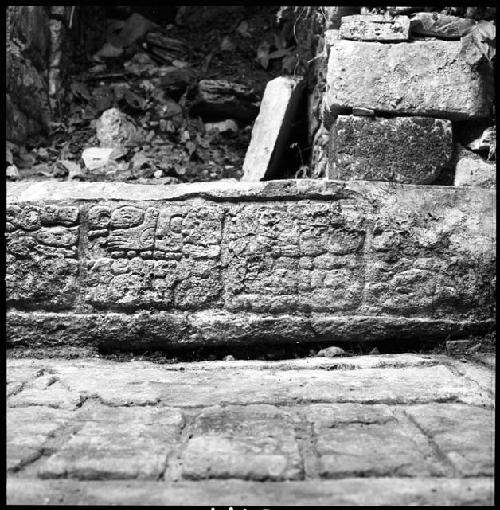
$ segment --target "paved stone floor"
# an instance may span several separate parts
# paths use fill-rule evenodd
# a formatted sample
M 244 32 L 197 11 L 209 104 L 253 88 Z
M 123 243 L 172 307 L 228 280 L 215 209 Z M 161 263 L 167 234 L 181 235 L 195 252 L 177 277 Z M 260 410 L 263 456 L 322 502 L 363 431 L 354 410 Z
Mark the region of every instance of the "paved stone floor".
M 8 504 L 249 505 L 493 505 L 494 422 L 494 365 L 488 357 L 466 362 L 443 356 L 406 354 L 332 358 L 312 358 L 284 361 L 216 361 L 163 365 L 141 361 L 119 362 L 100 359 L 7 359 L 7 500 Z

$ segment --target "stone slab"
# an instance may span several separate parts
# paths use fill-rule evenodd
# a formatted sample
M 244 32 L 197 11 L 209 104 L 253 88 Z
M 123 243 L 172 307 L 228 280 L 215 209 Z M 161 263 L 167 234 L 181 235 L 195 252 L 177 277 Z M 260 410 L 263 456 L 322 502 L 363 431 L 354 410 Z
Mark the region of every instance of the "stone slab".
M 354 371 L 343 357 L 336 365 L 339 369 L 318 370 L 315 365 L 295 370 L 279 371 L 280 362 L 270 363 L 265 370 L 260 363 L 232 367 L 232 362 L 228 362 L 227 369 L 221 371 L 219 365 L 187 370 L 182 366 L 172 369 L 146 362 L 131 362 L 124 364 L 93 359 L 73 360 L 44 360 L 43 366 L 51 369 L 55 377 L 73 394 L 79 395 L 81 399 L 93 398 L 108 406 L 151 406 L 176 407 L 190 409 L 202 406 L 266 404 L 279 405 L 313 403 L 366 403 L 409 404 L 452 401 L 490 406 L 494 398 L 485 392 L 481 393 L 476 383 L 445 366 L 441 357 L 438 365 L 397 366 L 380 364 Z M 23 390 L 13 398 L 23 399 Z M 288 361 L 291 367 L 297 365 L 292 361 Z
M 430 116 L 455 120 L 489 116 L 493 100 L 493 84 L 458 56 L 460 49 L 460 42 L 434 40 L 392 44 L 338 40 L 334 40 L 331 44 L 326 81 L 325 112 L 333 116 L 344 113 L 354 107 L 361 107 L 393 115 L 406 114 Z
M 441 405 L 431 404 L 427 405 L 409 407 L 406 412 L 432 440 L 440 451 L 454 466 L 458 475 L 465 476 L 492 476 L 494 467 L 494 438 L 495 422 L 494 413 L 485 409 L 477 408 L 473 414 L 465 406 L 458 404 Z
M 267 480 L 278 481 L 303 479 L 303 466 L 298 444 L 290 418 L 287 413 L 271 405 L 261 404 L 244 406 L 230 406 L 210 408 L 204 411 L 198 416 L 193 428 L 182 458 L 183 465 L 182 474 L 185 479 L 229 478 L 262 481 Z
M 367 334 L 372 338 L 412 337 L 418 326 L 437 336 L 485 326 L 493 318 L 495 261 L 495 191 L 474 188 L 432 187 L 358 181 L 349 182 L 300 180 L 185 187 L 143 186 L 104 184 L 85 186 L 15 184 L 7 190 L 7 296 L 10 343 L 57 343 L 142 342 L 200 342 L 274 340 L 360 339 Z
M 388 18 L 383 15 L 361 15 L 342 16 L 342 21 L 339 29 L 341 38 L 350 40 L 367 41 L 394 42 L 407 41 L 409 37 L 410 19 L 406 16 L 396 16 L 392 18 Z
M 410 22 L 410 30 L 412 34 L 420 36 L 435 37 L 446 39 L 459 39 L 463 36 L 475 25 L 475 20 L 468 18 L 462 18 L 450 15 L 426 12 L 420 12 L 414 14 Z
M 269 81 L 266 87 L 258 115 L 253 126 L 251 139 L 244 159 L 242 181 L 255 181 L 268 180 L 276 177 L 282 157 L 288 148 L 289 139 L 292 132 L 292 123 L 297 113 L 304 87 L 303 79 L 282 76 Z
M 396 483 L 392 478 L 371 479 L 313 480 L 282 482 L 249 482 L 237 480 L 216 480 L 172 483 L 145 481 L 130 481 L 80 482 L 73 480 L 55 480 L 17 479 L 9 478 L 7 482 L 7 505 L 39 505 L 43 504 L 60 505 L 108 505 L 165 506 L 249 506 L 352 506 L 416 506 L 424 505 L 439 506 L 493 506 L 493 480 L 489 478 L 464 479 L 442 478 L 398 479 Z
M 453 150 L 451 121 L 421 117 L 380 118 L 363 116 L 349 116 L 339 115 L 331 129 L 331 149 L 329 157 L 329 177 L 333 179 L 347 180 L 389 181 L 410 184 L 431 184 L 439 175 L 443 169 L 449 165 Z
M 8 472 L 16 472 L 24 466 L 41 457 L 48 441 L 51 437 L 69 421 L 70 415 L 69 411 L 36 406 L 22 408 L 8 409 L 6 427 L 7 428 L 6 445 L 7 468 Z
M 168 455 L 173 447 L 180 439 L 179 434 L 184 422 L 182 414 L 178 411 L 165 408 L 159 409 L 129 408 L 115 408 L 104 413 L 102 408 L 93 410 L 92 416 L 78 416 L 83 423 L 80 429 L 54 454 L 42 460 L 37 470 L 39 478 L 54 478 L 65 477 L 86 480 L 115 479 L 158 479 L 166 469 Z

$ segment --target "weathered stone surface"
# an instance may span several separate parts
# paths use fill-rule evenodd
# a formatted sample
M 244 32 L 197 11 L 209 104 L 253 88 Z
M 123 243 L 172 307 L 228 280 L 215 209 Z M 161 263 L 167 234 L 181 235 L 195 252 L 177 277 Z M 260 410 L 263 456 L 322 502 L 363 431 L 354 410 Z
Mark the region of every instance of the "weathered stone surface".
M 258 113 L 258 97 L 254 91 L 247 86 L 237 83 L 229 82 L 225 80 L 202 80 L 198 83 L 197 96 L 191 107 L 191 113 L 194 115 L 199 115 L 205 120 L 220 120 L 231 118 L 246 122 L 250 122 L 254 120 Z
M 373 479 L 313 480 L 278 482 L 249 482 L 238 480 L 214 480 L 191 482 L 174 482 L 130 481 L 125 484 L 119 481 L 83 482 L 72 480 L 45 480 L 8 478 L 7 483 L 7 505 L 23 504 L 30 505 L 49 504 L 84 505 L 110 505 L 114 504 L 131 505 L 183 506 L 187 505 L 200 506 L 260 506 L 264 507 L 285 505 L 322 506 L 420 506 L 424 505 L 437 506 L 490 506 L 494 504 L 493 491 L 493 480 L 489 478 L 459 479 L 441 478 L 398 479 L 386 478 Z
M 249 144 L 243 165 L 243 181 L 259 181 L 273 178 L 279 169 L 280 159 L 288 147 L 289 140 L 292 130 L 292 123 L 297 113 L 304 87 L 303 80 L 290 77 L 278 77 L 268 82 L 260 107 L 260 111 L 253 127 L 251 140 Z
M 16 471 L 40 457 L 45 446 L 49 438 L 68 422 L 70 415 L 69 411 L 42 407 L 38 406 L 19 408 L 9 408 L 7 415 L 7 434 L 6 439 L 7 453 L 7 471 Z
M 494 456 L 494 413 L 485 409 L 477 408 L 472 414 L 466 406 L 458 404 L 441 405 L 431 404 L 427 405 L 409 407 L 406 411 L 425 433 L 431 437 L 439 449 L 456 468 L 458 474 L 464 476 L 481 476 L 493 474 Z
M 90 415 L 85 419 L 83 425 L 68 441 L 61 449 L 42 462 L 38 470 L 38 476 L 42 478 L 57 478 L 62 476 L 86 480 L 139 478 L 140 479 L 158 479 L 165 469 L 169 452 L 179 439 L 179 433 L 183 423 L 183 417 L 178 411 L 169 409 L 117 408 L 104 413 L 102 408 L 93 411 L 94 420 Z
M 325 112 L 334 115 L 345 112 L 354 107 L 362 107 L 385 113 L 434 116 L 455 120 L 488 116 L 493 102 L 493 84 L 475 69 L 458 57 L 461 42 L 435 40 L 393 44 L 339 40 L 333 40 L 330 48 L 325 97 Z
M 9 407 L 49 406 L 53 408 L 74 409 L 81 403 L 80 394 L 69 389 L 61 381 L 57 376 L 47 373 L 32 380 L 25 383 L 20 391 L 9 398 L 8 403 Z
M 390 364 L 386 367 L 378 361 L 378 365 L 353 371 L 342 357 L 336 370 L 319 370 L 314 365 L 298 370 L 289 370 L 285 373 L 272 369 L 280 364 L 265 365 L 270 369 L 263 369 L 259 362 L 240 365 L 236 362 L 228 363 L 226 370 L 220 370 L 220 366 L 202 365 L 198 370 L 195 366 L 188 371 L 179 367 L 168 368 L 145 362 L 130 362 L 125 370 L 122 364 L 89 359 L 77 360 L 45 360 L 41 367 L 50 368 L 54 377 L 73 395 L 80 395 L 80 400 L 90 397 L 96 398 L 106 406 L 137 406 L 156 405 L 170 407 L 190 408 L 203 406 L 263 404 L 282 405 L 294 403 L 331 402 L 408 404 L 451 401 L 481 405 L 491 405 L 493 401 L 491 394 L 478 392 L 478 385 L 469 378 L 454 374 L 447 366 L 426 364 L 401 368 Z M 23 398 L 23 391 L 8 400 Z M 290 361 L 288 366 L 300 368 L 300 364 Z M 36 396 L 30 395 L 33 403 Z
M 458 154 L 458 160 L 455 167 L 455 177 L 454 186 L 473 186 L 491 188 L 496 186 L 496 163 L 486 161 L 474 153 L 462 148 Z
M 78 344 L 88 341 L 169 341 L 248 341 L 254 339 L 310 339 L 337 340 L 368 337 L 413 336 L 419 328 L 438 336 L 484 326 L 492 319 L 494 281 L 495 191 L 479 189 L 412 187 L 388 183 L 313 181 L 278 181 L 266 183 L 240 183 L 194 186 L 148 187 L 119 184 L 65 185 L 9 184 L 7 210 L 7 305 L 41 311 L 70 310 L 75 316 L 34 315 L 29 318 L 11 310 L 10 342 L 25 342 L 42 332 L 50 333 L 49 342 L 60 343 L 81 335 Z M 100 311 L 142 312 L 131 315 L 100 314 Z M 89 325 L 78 330 L 76 323 Z M 41 336 L 34 343 L 46 342 Z
M 331 152 L 329 158 L 329 178 L 347 180 L 355 179 L 397 182 L 411 184 L 430 184 L 438 177 L 442 169 L 449 164 L 453 152 L 451 121 L 421 117 L 378 118 L 363 116 L 346 116 L 340 115 L 334 123 L 331 134 Z
M 97 119 L 96 126 L 96 134 L 102 148 L 119 148 L 129 144 L 137 144 L 143 139 L 143 135 L 140 131 L 118 108 L 114 107 L 107 110 Z
M 340 26 L 340 37 L 343 39 L 365 41 L 377 41 L 390 42 L 407 41 L 409 37 L 410 19 L 406 16 L 396 16 L 392 18 L 388 18 L 383 15 L 361 15 L 342 16 L 342 22 Z
M 436 37 L 446 39 L 458 39 L 467 33 L 470 28 L 475 25 L 475 20 L 468 18 L 463 18 L 439 13 L 419 12 L 412 17 L 410 24 L 411 33 L 416 35 Z
M 287 413 L 272 405 L 258 405 L 217 407 L 208 409 L 199 415 L 193 429 L 192 435 L 183 454 L 183 477 L 189 479 L 224 478 L 234 478 L 254 480 L 269 480 L 278 481 L 299 479 L 303 477 L 303 468 L 295 433 Z
M 374 405 L 376 406 L 349 404 L 328 405 L 318 404 L 309 407 L 307 411 L 308 420 L 312 422 L 316 439 L 315 445 L 320 458 L 319 474 L 323 477 L 332 478 L 355 476 L 416 476 L 441 475 L 445 473 L 424 437 L 414 428 L 396 419 L 387 405 Z

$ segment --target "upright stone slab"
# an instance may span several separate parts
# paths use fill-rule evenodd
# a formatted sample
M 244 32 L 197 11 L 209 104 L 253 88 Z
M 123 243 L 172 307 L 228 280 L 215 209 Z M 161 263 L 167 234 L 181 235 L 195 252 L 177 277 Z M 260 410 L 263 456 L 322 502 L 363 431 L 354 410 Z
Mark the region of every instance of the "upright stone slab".
M 245 158 L 243 166 L 243 181 L 260 181 L 274 177 L 280 163 L 280 157 L 286 149 L 286 145 L 292 130 L 292 122 L 295 116 L 300 102 L 303 85 L 302 78 L 296 79 L 290 77 L 278 77 L 268 83 L 261 103 L 260 110 L 252 131 L 252 137 Z
M 432 116 L 454 120 L 488 116 L 493 102 L 493 80 L 490 81 L 460 57 L 460 42 L 433 40 L 393 44 L 384 44 L 376 42 L 362 42 L 342 40 L 333 40 L 330 50 L 326 82 L 325 105 L 327 114 L 335 115 L 349 112 L 352 107 L 362 107 L 393 115 L 406 114 Z
M 409 32 L 410 22 L 408 16 L 397 16 L 393 18 L 388 18 L 383 15 L 353 15 L 343 17 L 340 29 L 340 37 L 343 39 L 365 41 L 398 42 L 409 40 Z
M 329 156 L 329 177 L 333 179 L 348 180 L 368 180 L 396 182 L 410 184 L 430 184 L 437 178 L 444 167 L 449 164 L 453 151 L 451 121 L 421 117 L 378 118 L 363 116 L 340 116 L 336 119 L 331 131 L 331 152 Z

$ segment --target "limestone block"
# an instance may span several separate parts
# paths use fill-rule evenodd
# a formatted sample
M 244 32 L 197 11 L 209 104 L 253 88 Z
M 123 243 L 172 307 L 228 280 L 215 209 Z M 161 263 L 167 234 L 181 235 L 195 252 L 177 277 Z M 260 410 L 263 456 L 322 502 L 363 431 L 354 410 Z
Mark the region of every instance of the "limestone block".
M 96 134 L 101 146 L 109 148 L 113 147 L 118 148 L 122 147 L 127 144 L 131 144 L 138 143 L 143 137 L 142 133 L 135 126 L 130 119 L 117 108 L 111 108 L 102 113 L 96 123 Z
M 123 479 L 137 478 L 142 479 L 157 479 L 164 471 L 167 456 L 179 439 L 179 433 L 183 423 L 183 417 L 178 411 L 167 409 L 122 408 L 113 409 L 114 418 L 105 420 L 103 416 L 110 415 L 105 408 L 101 408 L 101 413 L 94 413 L 102 419 L 84 421 L 81 427 L 61 449 L 43 461 L 38 471 L 38 476 L 43 478 L 65 477 L 90 480 L 99 480 L 104 478 Z
M 496 186 L 496 163 L 486 161 L 474 153 L 462 148 L 458 155 L 458 160 L 455 167 L 455 177 L 454 186 L 473 186 L 489 188 Z
M 475 20 L 468 18 L 462 18 L 445 14 L 425 12 L 418 12 L 412 18 L 410 24 L 411 33 L 415 35 L 437 37 L 445 39 L 458 39 L 467 33 L 469 29 L 475 25 Z
M 183 456 L 183 477 L 188 479 L 227 478 L 274 481 L 300 479 L 303 471 L 302 462 L 294 430 L 286 413 L 271 405 L 262 404 L 258 405 L 217 407 L 206 410 L 199 416 L 193 432 L 193 438 L 189 440 Z
M 449 164 L 453 151 L 451 121 L 421 117 L 378 118 L 363 116 L 341 116 L 336 119 L 331 132 L 331 152 L 329 156 L 329 178 L 347 180 L 355 179 L 400 182 L 410 184 L 430 184 L 438 177 L 442 169 Z
M 396 16 L 393 18 L 388 18 L 383 15 L 361 15 L 346 16 L 342 18 L 342 22 L 340 26 L 340 37 L 343 39 L 363 41 L 377 41 L 390 42 L 407 41 L 409 37 L 410 22 L 408 16 Z
M 272 80 L 267 84 L 261 104 L 259 114 L 253 126 L 252 136 L 243 165 L 243 181 L 258 181 L 272 178 L 276 173 L 280 164 L 280 158 L 287 148 L 286 144 L 289 139 L 292 128 L 291 124 L 297 112 L 303 90 L 303 80 L 289 77 L 279 77 Z
M 326 112 L 334 115 L 347 112 L 352 107 L 362 107 L 385 113 L 434 116 L 455 120 L 463 120 L 474 117 L 485 117 L 489 115 L 493 99 L 493 85 L 492 80 L 480 73 L 459 57 L 460 42 L 432 40 L 393 44 L 339 40 L 333 40 L 330 49 L 326 85 L 325 102 Z
M 439 187 L 364 181 L 301 180 L 248 183 L 229 182 L 171 186 L 144 186 L 119 183 L 7 183 L 7 306 L 40 312 L 11 326 L 11 342 L 49 341 L 54 343 L 75 342 L 160 343 L 167 341 L 230 342 L 261 338 L 327 340 L 416 336 L 420 330 L 441 337 L 487 326 L 494 316 L 495 258 L 495 190 L 475 188 Z M 40 313 L 68 310 L 58 318 Z
M 462 404 L 449 404 L 445 406 L 441 406 L 434 404 L 429 404 L 408 408 L 406 413 L 412 417 L 425 433 L 429 435 L 440 450 L 455 467 L 462 476 L 484 476 L 493 475 L 494 457 L 494 416 L 488 409 L 476 408 L 474 413 L 468 412 L 468 407 Z

